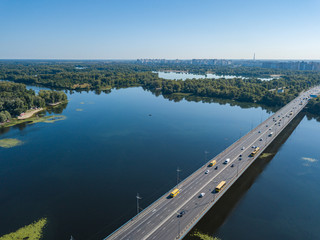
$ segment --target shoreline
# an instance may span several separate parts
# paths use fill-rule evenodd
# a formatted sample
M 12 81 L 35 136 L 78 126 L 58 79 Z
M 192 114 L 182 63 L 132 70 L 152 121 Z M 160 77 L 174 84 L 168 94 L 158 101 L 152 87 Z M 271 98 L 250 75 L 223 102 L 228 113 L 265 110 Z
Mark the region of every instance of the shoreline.
M 20 117 L 20 116 L 11 119 L 10 122 L 8 122 L 0 123 L 0 128 L 5 128 L 14 126 L 25 122 L 29 120 L 28 119 L 32 118 L 35 114 L 41 112 L 41 111 L 45 111 L 46 109 L 51 107 L 55 107 L 65 102 L 57 102 L 59 103 L 54 103 L 54 105 L 48 105 L 48 107 L 40 108 L 33 110 L 27 110 L 27 111 L 24 115 Z
M 51 106 L 56 106 L 62 103 L 63 102 L 57 102 L 55 103 L 49 103 L 46 105 Z
M 16 118 L 19 120 L 23 120 L 27 119 L 31 117 L 35 114 L 39 112 L 45 110 L 42 108 L 38 108 L 40 109 L 31 110 L 27 110 L 25 114 L 24 112 L 24 115 L 21 116 L 21 115 Z

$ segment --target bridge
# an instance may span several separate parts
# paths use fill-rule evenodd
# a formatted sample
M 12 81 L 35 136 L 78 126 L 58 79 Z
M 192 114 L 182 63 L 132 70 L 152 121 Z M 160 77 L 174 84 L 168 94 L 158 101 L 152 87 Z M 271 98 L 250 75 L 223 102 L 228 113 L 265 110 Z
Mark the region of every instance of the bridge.
M 133 240 L 182 239 L 211 208 L 258 157 L 272 142 L 302 109 L 306 106 L 311 95 L 319 95 L 320 91 L 320 87 L 316 87 L 304 92 L 297 97 L 266 120 L 230 146 L 192 174 L 178 185 L 180 191 L 178 195 L 172 198 L 169 197 L 170 193 L 176 186 L 133 218 L 119 228 L 103 240 Z M 215 189 L 221 181 L 226 181 L 225 185 L 218 193 Z M 216 164 L 209 168 L 209 162 L 216 159 Z M 259 148 L 254 156 L 250 153 Z M 225 159 L 229 159 L 227 164 Z

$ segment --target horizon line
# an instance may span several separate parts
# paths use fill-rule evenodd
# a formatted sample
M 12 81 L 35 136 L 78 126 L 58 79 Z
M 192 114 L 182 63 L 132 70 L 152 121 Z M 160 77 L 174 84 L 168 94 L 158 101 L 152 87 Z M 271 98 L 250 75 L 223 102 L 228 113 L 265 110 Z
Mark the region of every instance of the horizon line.
M 180 60 L 184 61 L 193 60 L 234 60 L 257 61 L 308 61 L 320 61 L 320 59 L 303 59 L 296 58 L 285 59 L 287 58 L 281 59 L 274 59 L 270 58 L 262 59 L 257 59 L 253 60 L 252 58 L 131 58 L 127 59 L 123 58 L 114 58 L 116 59 L 109 58 L 111 59 L 98 58 L 94 59 L 94 58 L 83 59 L 79 58 L 80 59 L 72 58 L 0 58 L 0 61 L 13 60 L 24 60 L 22 61 L 29 60 L 33 61 L 31 60 L 41 61 L 46 60 L 53 61 L 57 60 L 68 61 L 127 61 L 146 60 L 171 60 L 169 61 Z

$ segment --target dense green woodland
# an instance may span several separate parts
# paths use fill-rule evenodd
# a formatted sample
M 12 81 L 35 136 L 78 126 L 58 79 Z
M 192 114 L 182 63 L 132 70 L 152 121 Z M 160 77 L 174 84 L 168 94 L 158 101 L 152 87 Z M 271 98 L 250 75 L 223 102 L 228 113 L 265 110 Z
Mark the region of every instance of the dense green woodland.
M 320 84 L 320 73 L 313 71 L 300 71 L 278 70 L 258 68 L 240 67 L 219 67 L 204 65 L 185 65 L 155 64 L 147 65 L 139 64 L 134 61 L 111 62 L 111 61 L 44 61 L 0 61 L 0 79 L 3 79 L 20 83 L 31 84 L 35 84 L 52 88 L 76 90 L 92 90 L 101 91 L 108 90 L 112 88 L 120 88 L 136 86 L 140 86 L 155 93 L 165 95 L 180 94 L 186 96 L 193 96 L 236 100 L 240 102 L 253 102 L 270 106 L 283 106 L 299 94 L 301 91 Z M 232 79 L 189 79 L 184 81 L 180 80 L 167 80 L 159 78 L 157 74 L 151 71 L 172 70 L 186 71 L 194 73 L 212 73 L 228 75 L 245 76 L 249 79 L 236 78 Z M 272 74 L 280 74 L 281 78 L 268 81 L 263 81 L 256 78 L 269 76 Z M 278 93 L 278 88 L 284 88 L 284 93 Z
M 53 91 L 49 90 L 41 90 L 37 96 L 33 90 L 27 90 L 25 85 L 16 83 L 6 82 L 0 82 L 0 123 L 5 122 L 13 117 L 17 116 L 29 109 L 34 108 L 45 107 L 46 104 L 65 101 L 67 100 L 66 94 L 62 92 Z

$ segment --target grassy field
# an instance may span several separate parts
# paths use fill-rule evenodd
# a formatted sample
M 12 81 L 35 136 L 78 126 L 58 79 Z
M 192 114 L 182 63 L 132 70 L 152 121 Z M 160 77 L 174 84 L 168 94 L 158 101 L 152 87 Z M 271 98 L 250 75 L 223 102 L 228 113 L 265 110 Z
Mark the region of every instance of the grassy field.
M 29 225 L 23 227 L 14 232 L 7 234 L 1 237 L 0 236 L 0 240 L 39 240 L 43 237 L 42 236 L 43 229 L 47 223 L 47 219 L 45 218 L 43 218 Z

